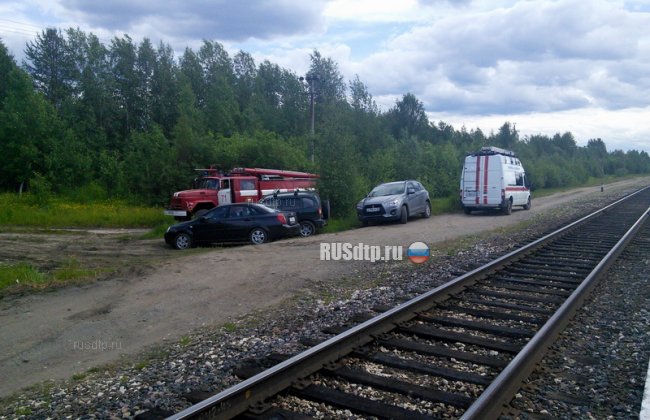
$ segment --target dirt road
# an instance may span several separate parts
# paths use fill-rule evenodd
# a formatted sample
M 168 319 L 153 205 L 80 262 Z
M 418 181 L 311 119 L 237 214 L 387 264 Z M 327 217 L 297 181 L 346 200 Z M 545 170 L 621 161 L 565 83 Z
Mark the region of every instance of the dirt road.
M 0 300 L 0 397 L 42 380 L 66 378 L 95 366 L 120 359 L 122 354 L 132 355 L 164 340 L 176 340 L 199 326 L 222 324 L 241 315 L 282 302 L 317 281 L 332 281 L 358 268 L 358 263 L 351 261 L 320 261 L 320 243 L 345 242 L 372 245 L 401 245 L 405 247 L 418 240 L 430 245 L 530 220 L 560 204 L 600 194 L 600 187 L 580 189 L 535 200 L 531 211 L 516 209 L 511 216 L 451 214 L 412 220 L 407 225 L 393 224 L 280 241 L 260 246 L 244 246 L 216 248 L 203 252 L 180 253 L 167 248 L 161 239 L 145 241 L 125 239 L 125 232 L 107 233 L 40 235 L 0 234 L 0 258 L 18 260 L 21 255 L 46 264 L 49 259 L 67 258 L 70 253 L 89 266 L 104 258 L 115 259 L 131 268 L 110 279 L 79 287 L 70 287 L 52 292 Z M 606 187 L 608 191 L 650 184 L 650 178 L 617 182 Z

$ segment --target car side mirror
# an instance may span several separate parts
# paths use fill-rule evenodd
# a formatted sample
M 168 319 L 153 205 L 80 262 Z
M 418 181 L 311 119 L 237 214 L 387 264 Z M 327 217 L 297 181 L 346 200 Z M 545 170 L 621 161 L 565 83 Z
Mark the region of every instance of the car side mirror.
M 413 188 L 408 188 L 407 190 L 407 194 L 413 194 L 415 193 L 415 189 Z

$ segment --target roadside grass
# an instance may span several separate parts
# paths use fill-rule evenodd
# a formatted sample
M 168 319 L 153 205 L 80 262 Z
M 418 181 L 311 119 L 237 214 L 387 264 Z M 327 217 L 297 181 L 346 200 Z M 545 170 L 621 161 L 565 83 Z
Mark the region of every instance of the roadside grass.
M 24 263 L 19 263 L 14 265 L 0 264 L 0 290 L 12 287 L 23 285 L 36 286 L 45 284 L 47 281 L 47 276 L 39 271 L 31 265 Z
M 11 264 L 0 264 L 0 297 L 7 294 L 17 293 L 32 290 L 42 290 L 61 285 L 69 285 L 97 278 L 99 275 L 108 273 L 114 269 L 91 269 L 83 268 L 77 260 L 73 259 L 68 259 L 59 266 L 51 271 L 47 272 L 42 271 L 30 264 L 25 263 Z
M 2 193 L 0 197 L 0 225 L 48 228 L 77 227 L 124 228 L 145 228 L 169 224 L 169 217 L 164 215 L 160 208 L 134 205 L 118 200 L 106 200 L 88 203 L 71 202 L 67 197 L 53 197 L 41 203 L 28 194 L 19 195 L 11 193 Z
M 328 225 L 323 229 L 323 233 L 332 233 L 339 232 L 352 229 L 361 226 L 356 216 L 356 213 L 351 213 L 346 216 L 337 218 L 332 218 L 328 219 Z
M 590 177 L 586 182 L 581 184 L 563 187 L 550 188 L 536 189 L 532 191 L 532 195 L 533 199 L 549 196 L 558 193 L 569 191 L 578 188 L 598 187 L 602 185 L 607 190 L 607 184 L 611 183 L 640 177 L 637 173 L 634 175 L 620 176 L 608 175 L 601 178 Z
M 436 215 L 446 213 L 450 213 L 461 210 L 459 199 L 456 195 L 440 198 L 435 198 L 431 200 L 431 209 L 432 215 Z
M 172 219 L 168 220 L 161 222 L 161 223 L 150 228 L 146 233 L 143 234 L 138 238 L 143 239 L 159 239 L 163 237 L 168 227 L 178 222 Z

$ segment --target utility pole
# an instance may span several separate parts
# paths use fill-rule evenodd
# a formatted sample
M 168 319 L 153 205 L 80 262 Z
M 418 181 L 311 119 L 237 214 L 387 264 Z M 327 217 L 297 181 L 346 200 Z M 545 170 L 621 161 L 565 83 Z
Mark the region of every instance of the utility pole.
M 314 162 L 315 136 L 315 87 L 314 85 L 319 79 L 317 75 L 307 75 L 305 78 L 301 77 L 298 79 L 302 81 L 306 80 L 308 84 L 309 88 L 310 104 L 310 135 L 311 139 L 310 152 L 310 159 L 312 163 Z

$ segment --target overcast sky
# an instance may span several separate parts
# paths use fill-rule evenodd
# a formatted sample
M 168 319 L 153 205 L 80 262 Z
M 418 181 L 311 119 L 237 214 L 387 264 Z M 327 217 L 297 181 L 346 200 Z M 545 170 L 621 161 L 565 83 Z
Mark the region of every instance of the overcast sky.
M 469 129 L 478 127 L 488 134 L 509 120 L 522 135 L 572 132 L 580 146 L 592 138 L 602 138 L 610 149 L 650 150 L 650 0 L 566 0 L 548 1 L 482 0 L 310 0 L 299 2 L 292 0 L 119 0 L 0 0 L 0 38 L 20 62 L 26 43 L 45 27 L 76 27 L 99 36 L 107 46 L 114 36 L 130 35 L 137 43 L 147 36 L 156 45 L 161 41 L 171 45 L 179 54 L 188 46 L 198 50 L 204 38 L 220 42 L 234 55 L 239 49 L 251 53 L 259 64 L 265 58 L 302 76 L 309 68 L 309 54 L 315 49 L 334 60 L 347 81 L 358 75 L 383 110 L 387 110 L 406 93 L 413 93 L 425 106 L 430 119 Z

